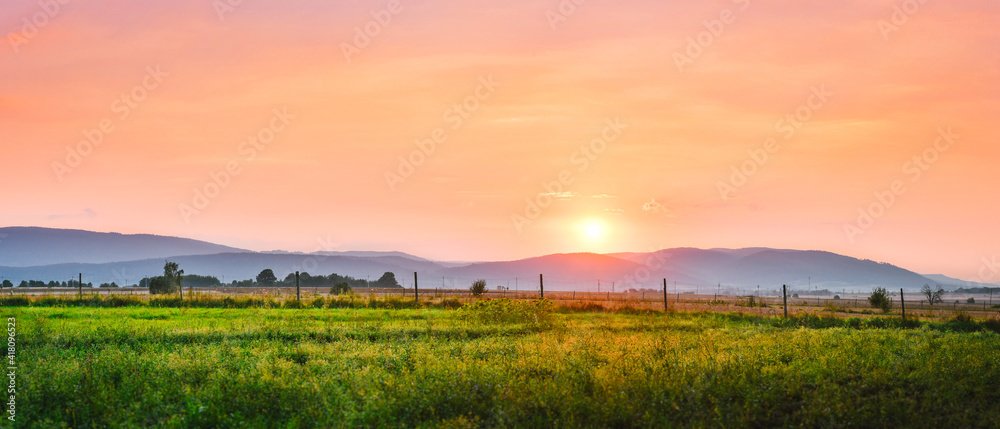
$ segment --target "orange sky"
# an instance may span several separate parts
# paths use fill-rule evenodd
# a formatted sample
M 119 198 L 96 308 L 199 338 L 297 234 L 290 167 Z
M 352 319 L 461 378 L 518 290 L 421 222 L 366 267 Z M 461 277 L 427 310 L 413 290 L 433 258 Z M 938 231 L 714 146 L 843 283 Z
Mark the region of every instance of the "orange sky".
M 1000 4 L 993 0 L 936 2 L 868 1 L 806 2 L 786 0 L 683 2 L 589 0 L 572 12 L 558 1 L 244 1 L 230 10 L 224 1 L 2 1 L 1 31 L 9 36 L 0 50 L 0 202 L 0 225 L 25 225 L 184 236 L 258 250 L 349 250 L 393 249 L 448 260 L 509 259 L 555 252 L 645 250 L 669 247 L 773 247 L 826 250 L 975 280 L 986 259 L 999 253 L 995 186 L 1000 180 L 997 119 L 1000 115 Z M 441 140 L 411 171 L 399 169 L 400 159 L 420 151 L 415 140 Z M 859 209 L 873 210 L 880 215 L 857 235 Z M 755 162 L 748 151 L 760 152 L 769 138 L 775 146 L 765 162 Z M 889 205 L 878 202 L 896 181 L 905 188 Z M 934 150 L 939 128 L 960 136 Z M 537 213 L 526 212 L 525 198 L 544 202 L 553 200 Z M 753 169 L 745 184 L 732 170 L 741 166 Z M 80 145 L 85 130 L 102 143 Z M 595 239 L 584 232 L 592 223 L 602 230 Z M 366 29 L 378 34 L 367 42 L 356 35 Z M 567 178 L 562 190 L 542 185 Z M 736 190 L 723 199 L 719 184 Z M 807 120 L 788 128 L 796 113 Z M 911 163 L 922 154 L 935 162 Z M 619 121 L 620 134 L 605 128 Z

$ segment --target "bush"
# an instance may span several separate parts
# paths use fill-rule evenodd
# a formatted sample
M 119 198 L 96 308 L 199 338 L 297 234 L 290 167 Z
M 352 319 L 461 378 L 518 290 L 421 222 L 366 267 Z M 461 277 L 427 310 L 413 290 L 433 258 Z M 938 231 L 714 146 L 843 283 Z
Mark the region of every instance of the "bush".
M 882 287 L 876 287 L 868 299 L 869 304 L 874 308 L 881 309 L 885 314 L 891 311 L 893 307 L 893 303 L 886 289 Z
M 337 283 L 331 288 L 330 293 L 334 295 L 339 295 L 345 293 L 351 293 L 352 289 L 346 281 Z
M 836 295 L 832 298 L 835 300 L 841 300 L 841 297 L 838 295 Z
M 152 295 L 173 293 L 177 291 L 177 285 L 164 276 L 159 276 L 151 279 L 149 286 L 149 293 Z
M 470 289 L 473 295 L 479 297 L 485 293 L 487 289 L 487 282 L 483 278 L 478 280 L 474 281 Z
M 4 296 L 0 298 L 0 307 L 26 307 L 30 305 L 30 301 L 27 297 L 21 296 Z
M 970 304 L 975 304 L 975 299 L 972 297 L 971 297 L 967 299 L 967 303 Z

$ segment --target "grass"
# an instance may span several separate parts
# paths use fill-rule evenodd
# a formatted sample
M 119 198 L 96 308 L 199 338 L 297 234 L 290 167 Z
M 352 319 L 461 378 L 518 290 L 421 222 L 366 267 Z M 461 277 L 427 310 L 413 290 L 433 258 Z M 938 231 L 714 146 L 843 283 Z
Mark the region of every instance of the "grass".
M 1000 325 L 996 319 L 983 321 L 965 317 L 934 323 L 885 317 L 859 319 L 809 315 L 784 319 L 738 314 L 560 309 L 544 303 L 497 300 L 450 310 L 455 304 L 408 308 L 390 300 L 332 308 L 327 300 L 318 309 L 310 298 L 299 309 L 283 308 L 285 303 L 237 308 L 164 307 L 150 304 L 125 306 L 32 305 L 2 308 L 3 316 L 18 319 L 18 427 L 528 427 L 821 426 L 988 427 L 999 421 Z

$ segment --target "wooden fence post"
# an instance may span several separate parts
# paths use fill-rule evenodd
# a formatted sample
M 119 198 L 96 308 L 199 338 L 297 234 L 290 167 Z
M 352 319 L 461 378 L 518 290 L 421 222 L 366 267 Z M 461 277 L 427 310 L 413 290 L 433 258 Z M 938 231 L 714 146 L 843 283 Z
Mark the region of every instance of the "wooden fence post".
M 787 320 L 788 317 L 787 298 L 787 285 L 783 285 L 783 298 L 784 312 L 784 316 Z
M 541 274 L 539 275 L 540 285 L 540 295 L 541 299 L 544 299 L 544 289 L 543 278 L 543 274 Z
M 902 288 L 901 289 L 901 294 L 900 296 L 901 300 L 902 318 L 905 323 L 906 318 L 904 292 Z
M 295 275 L 296 287 L 296 299 L 297 301 L 301 301 L 300 296 L 300 272 L 296 271 Z
M 668 311 L 667 289 L 667 285 L 665 277 L 663 280 L 663 287 L 664 307 L 664 312 Z
M 82 300 L 82 273 L 79 273 L 78 287 L 79 293 L 79 299 Z
M 419 301 L 418 283 L 418 279 L 417 272 L 414 272 L 414 287 L 415 301 Z

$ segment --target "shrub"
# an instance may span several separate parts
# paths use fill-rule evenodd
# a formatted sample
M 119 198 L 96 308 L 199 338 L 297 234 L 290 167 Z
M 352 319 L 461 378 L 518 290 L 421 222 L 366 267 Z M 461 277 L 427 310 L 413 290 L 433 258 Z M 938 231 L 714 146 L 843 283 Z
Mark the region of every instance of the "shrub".
M 974 318 L 968 314 L 960 311 L 952 317 L 951 322 L 957 323 L 961 323 L 966 324 L 975 322 Z
M 330 293 L 334 295 L 339 295 L 343 293 L 351 293 L 352 289 L 346 281 L 337 283 L 331 288 Z
M 967 299 L 967 303 L 970 304 L 975 304 L 975 299 L 972 297 L 971 297 Z
M 841 297 L 838 295 L 836 295 L 832 298 L 835 300 L 841 300 Z
M 149 292 L 151 295 L 164 294 L 168 294 L 172 293 L 176 291 L 177 285 L 165 276 L 158 276 L 151 279 L 149 286 Z
M 932 289 L 929 285 L 925 284 L 921 289 L 921 293 L 928 298 L 929 305 L 933 306 L 933 304 L 938 303 L 943 303 L 943 299 L 942 297 L 945 292 L 939 285 L 936 290 Z
M 26 307 L 30 305 L 30 301 L 27 297 L 21 296 L 4 296 L 0 298 L 0 306 L 5 307 Z
M 478 280 L 474 281 L 470 289 L 473 295 L 479 297 L 485 293 L 487 289 L 487 282 L 483 278 Z
M 868 299 L 869 304 L 874 308 L 881 309 L 885 314 L 891 311 L 893 307 L 893 303 L 886 289 L 882 287 L 875 287 Z

